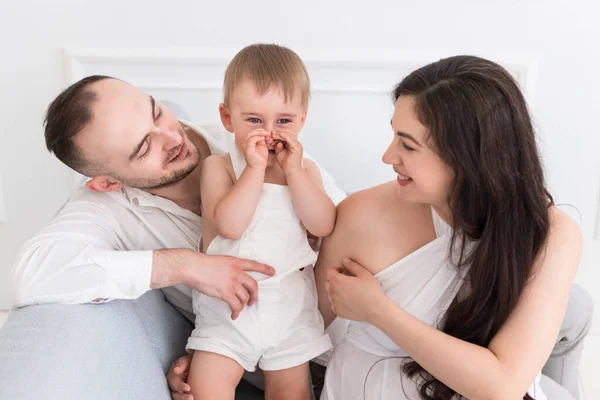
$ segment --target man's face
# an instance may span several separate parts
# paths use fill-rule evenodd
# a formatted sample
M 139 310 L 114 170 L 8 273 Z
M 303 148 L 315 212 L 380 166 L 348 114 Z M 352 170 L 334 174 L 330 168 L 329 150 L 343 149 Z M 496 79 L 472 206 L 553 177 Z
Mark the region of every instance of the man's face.
M 91 89 L 97 93 L 97 98 L 92 104 L 92 120 L 74 138 L 75 145 L 81 150 L 86 160 L 94 164 L 102 174 L 110 176 L 127 186 L 148 190 L 156 189 L 170 186 L 180 181 L 194 171 L 200 161 L 200 156 L 197 148 L 189 139 L 173 113 L 152 98 L 127 83 L 112 78 L 92 84 Z

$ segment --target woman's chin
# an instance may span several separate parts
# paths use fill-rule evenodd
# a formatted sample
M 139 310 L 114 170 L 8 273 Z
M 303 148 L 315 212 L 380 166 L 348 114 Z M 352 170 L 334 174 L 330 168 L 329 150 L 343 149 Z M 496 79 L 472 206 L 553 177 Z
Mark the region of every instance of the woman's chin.
M 415 203 L 419 202 L 415 197 L 415 192 L 411 189 L 415 189 L 412 187 L 402 186 L 398 185 L 396 189 L 397 196 L 403 201 L 409 203 Z

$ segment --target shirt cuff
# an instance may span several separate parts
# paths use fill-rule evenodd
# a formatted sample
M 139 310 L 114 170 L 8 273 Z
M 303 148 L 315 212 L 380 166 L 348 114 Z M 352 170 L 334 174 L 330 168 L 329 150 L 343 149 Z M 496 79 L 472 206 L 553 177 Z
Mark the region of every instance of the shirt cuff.
M 107 256 L 106 273 L 107 271 L 107 288 L 110 293 L 109 298 L 136 299 L 146 292 L 150 290 L 151 277 L 153 258 L 153 251 L 111 251 Z

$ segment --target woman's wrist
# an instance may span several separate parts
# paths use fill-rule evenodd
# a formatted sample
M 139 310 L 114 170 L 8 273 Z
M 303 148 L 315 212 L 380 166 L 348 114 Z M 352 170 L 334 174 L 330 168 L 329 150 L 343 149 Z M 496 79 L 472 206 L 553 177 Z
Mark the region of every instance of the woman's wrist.
M 382 294 L 381 300 L 377 302 L 378 306 L 374 307 L 367 317 L 367 322 L 376 327 L 382 330 L 383 326 L 390 318 L 390 316 L 398 310 L 398 305 L 391 300 L 386 294 Z

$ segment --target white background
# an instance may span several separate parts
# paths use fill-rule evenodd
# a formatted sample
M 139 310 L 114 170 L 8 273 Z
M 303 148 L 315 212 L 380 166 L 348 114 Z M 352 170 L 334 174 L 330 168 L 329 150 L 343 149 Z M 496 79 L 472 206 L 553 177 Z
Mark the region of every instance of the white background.
M 447 55 L 478 54 L 505 64 L 523 84 L 538 128 L 549 186 L 557 202 L 575 206 L 569 212 L 580 222 L 585 238 L 585 253 L 577 279 L 600 303 L 600 221 L 598 217 L 600 190 L 600 133 L 596 125 L 600 109 L 600 24 L 600 7 L 591 1 L 401 1 L 397 0 L 284 2 L 278 1 L 103 1 L 0 1 L 0 309 L 10 308 L 6 278 L 20 246 L 54 215 L 73 187 L 74 175 L 45 150 L 42 122 L 46 106 L 68 82 L 82 74 L 102 72 L 120 76 L 162 99 L 167 97 L 184 105 L 196 120 L 218 122 L 219 85 L 225 63 L 238 49 L 253 42 L 274 42 L 294 48 L 307 62 L 315 88 L 303 140 L 310 151 L 350 193 L 394 177 L 379 159 L 391 135 L 388 122 L 393 109 L 388 94 L 393 84 L 414 67 Z M 600 325 L 597 321 L 592 331 L 598 339 Z

